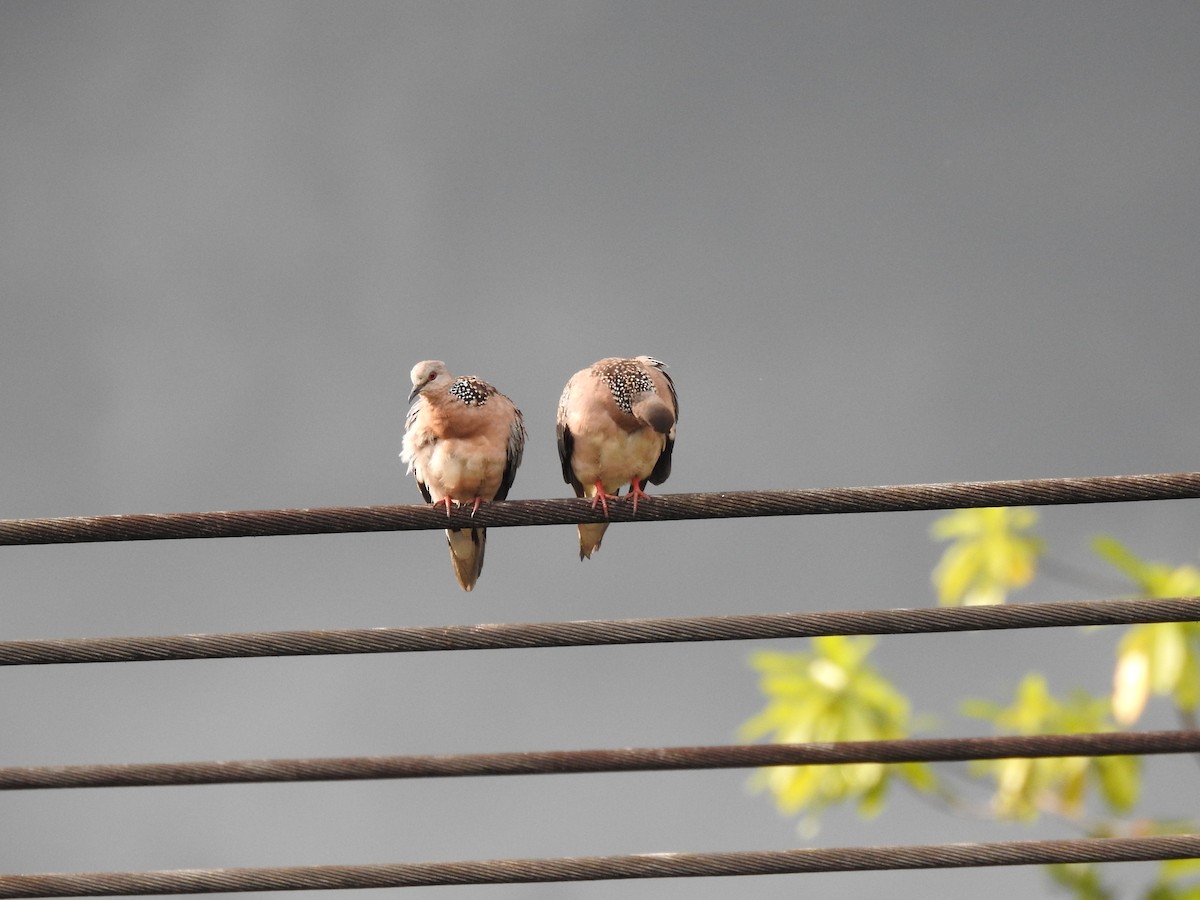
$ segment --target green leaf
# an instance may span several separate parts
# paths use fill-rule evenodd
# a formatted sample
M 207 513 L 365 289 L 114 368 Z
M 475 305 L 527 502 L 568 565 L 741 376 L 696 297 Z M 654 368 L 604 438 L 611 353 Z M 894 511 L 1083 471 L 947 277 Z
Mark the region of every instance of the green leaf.
M 1194 858 L 1187 859 L 1173 859 L 1163 861 L 1160 866 L 1161 874 L 1172 880 L 1183 878 L 1193 875 L 1200 876 L 1200 859 Z
M 1143 560 L 1114 538 L 1107 536 L 1096 536 L 1092 542 L 1093 550 L 1124 574 L 1133 584 L 1139 595 L 1154 598 L 1200 594 L 1200 569 L 1189 565 L 1172 567 L 1164 563 Z
M 1157 879 L 1145 896 L 1149 900 L 1200 900 L 1200 884 L 1188 881 L 1200 875 L 1200 859 L 1180 859 L 1178 860 L 1166 860 L 1160 863 Z
M 1130 756 L 1096 757 L 1092 762 L 1101 791 L 1108 806 L 1117 812 L 1126 812 L 1134 806 L 1140 793 L 1140 766 L 1137 758 Z
M 766 739 L 786 743 L 880 740 L 907 737 L 912 729 L 909 700 L 867 661 L 876 641 L 868 637 L 827 636 L 812 639 L 809 650 L 796 653 L 761 651 L 751 654 L 750 663 L 760 674 L 759 686 L 767 701 L 763 709 L 740 726 L 739 735 L 746 740 Z M 930 767 L 921 763 L 898 766 L 855 764 L 851 765 L 774 767 L 757 771 L 749 780 L 752 788 L 769 792 L 782 815 L 808 814 L 807 824 L 814 825 L 823 809 L 841 803 L 855 803 L 861 815 L 876 815 L 883 807 L 889 787 L 897 777 L 917 790 L 933 790 L 937 782 Z
M 1170 622 L 1141 624 L 1129 628 L 1118 646 L 1113 699 L 1114 716 L 1123 724 L 1130 724 L 1140 716 L 1148 695 L 1171 696 L 1176 707 L 1184 712 L 1194 712 L 1200 705 L 1200 622 Z M 1126 575 L 1140 595 L 1155 598 L 1200 595 L 1200 569 L 1189 565 L 1173 567 L 1163 563 L 1143 560 L 1114 538 L 1101 536 L 1093 539 L 1094 550 Z
M 956 510 L 936 520 L 930 528 L 934 539 L 952 541 L 935 568 L 932 576 L 940 605 L 979 605 L 1004 603 L 1009 591 L 1027 585 L 1035 573 L 1037 559 L 1042 554 L 1042 540 L 1027 533 L 1037 523 L 1037 512 L 1032 508 L 989 508 Z
M 1116 895 L 1102 883 L 1100 876 L 1100 867 L 1093 863 L 1074 863 L 1070 864 L 1054 864 L 1043 868 L 1055 883 L 1072 891 L 1079 900 L 1114 900 Z
M 1140 788 L 1140 761 L 1137 757 L 1059 758 L 990 760 L 973 763 L 970 771 L 990 777 L 995 785 L 993 808 L 1000 817 L 1033 822 L 1044 812 L 1051 811 L 1069 818 L 1079 819 L 1083 816 L 1090 791 L 1095 787 L 1106 806 L 1115 811 L 1128 810 L 1136 801 Z M 999 732 L 1015 734 L 1062 734 L 1112 731 L 1114 727 L 1109 717 L 1105 698 L 1094 697 L 1077 690 L 1064 700 L 1053 697 L 1044 677 L 1037 673 L 1029 673 L 1017 686 L 1012 703 L 1004 708 L 978 700 L 964 706 L 969 715 L 990 719 Z

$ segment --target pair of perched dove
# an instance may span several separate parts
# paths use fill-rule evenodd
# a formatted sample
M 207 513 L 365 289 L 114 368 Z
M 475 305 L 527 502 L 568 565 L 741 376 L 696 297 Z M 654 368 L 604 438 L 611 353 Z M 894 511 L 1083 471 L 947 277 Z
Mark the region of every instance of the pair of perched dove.
M 564 389 L 557 410 L 558 449 L 564 478 L 578 497 L 591 498 L 593 509 L 598 502 L 608 516 L 608 502 L 627 484 L 635 513 L 645 483 L 662 484 L 670 473 L 678 410 L 676 391 L 664 363 L 647 356 L 632 358 L 605 358 L 571 376 Z M 411 371 L 412 389 L 401 456 L 427 503 L 445 505 L 448 516 L 453 504 L 471 504 L 473 513 L 481 502 L 506 499 L 522 457 L 526 435 L 521 411 L 492 385 L 473 376 L 453 376 L 442 361 L 420 361 Z M 472 527 L 446 530 L 452 562 L 459 585 L 468 592 L 474 587 L 483 565 L 487 529 Z M 578 524 L 581 560 L 599 548 L 608 523 Z

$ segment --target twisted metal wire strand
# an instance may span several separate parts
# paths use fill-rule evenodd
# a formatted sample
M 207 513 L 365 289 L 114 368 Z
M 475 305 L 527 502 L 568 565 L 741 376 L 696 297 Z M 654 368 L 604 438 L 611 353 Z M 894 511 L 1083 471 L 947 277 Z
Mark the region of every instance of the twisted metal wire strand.
M 466 754 L 247 760 L 130 764 L 106 764 L 0 768 L 0 790 L 165 786 L 422 778 L 597 773 L 742 768 L 788 765 L 827 765 L 849 763 L 943 762 L 992 759 L 1167 754 L 1200 752 L 1200 731 L 1149 732 L 890 740 L 826 743 L 634 748 Z
M 13 640 L 0 642 L 0 666 L 15 665 L 147 661 L 285 656 L 530 648 L 790 638 L 843 635 L 938 633 L 986 630 L 1189 621 L 1200 621 L 1200 596 L 1157 599 L 1078 601 L 1038 604 L 721 616 L 708 616 L 502 624 L 89 638 Z
M 949 509 L 988 506 L 1051 505 L 1200 498 L 1200 472 L 1185 473 L 788 490 L 672 494 L 654 496 L 639 503 L 636 520 L 630 503 L 610 503 L 608 521 L 618 522 Z M 467 507 L 458 508 L 448 517 L 441 508 L 415 505 L 91 516 L 0 520 L 0 545 L 233 537 L 437 529 L 470 525 L 497 527 L 568 524 L 605 521 L 605 515 L 585 499 L 506 500 L 484 504 L 473 517 Z
M 629 879 L 797 874 L 802 873 L 1141 861 L 1200 857 L 1200 835 L 1164 836 L 806 849 L 704 853 L 662 853 L 629 855 L 361 865 L 40 874 L 0 876 L 0 900 L 14 898 L 380 888 L 450 885 L 536 883 Z

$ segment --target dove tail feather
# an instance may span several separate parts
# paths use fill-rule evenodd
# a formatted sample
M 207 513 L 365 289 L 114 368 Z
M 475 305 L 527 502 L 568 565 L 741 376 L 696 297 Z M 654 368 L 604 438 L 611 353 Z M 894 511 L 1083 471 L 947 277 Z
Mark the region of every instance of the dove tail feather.
M 461 587 L 467 592 L 472 590 L 482 570 L 486 543 L 486 528 L 465 528 L 463 529 L 447 529 L 446 533 L 450 554 L 456 577 Z
M 580 523 L 578 527 L 580 546 L 580 559 L 590 558 L 593 552 L 599 549 L 604 535 L 609 523 Z

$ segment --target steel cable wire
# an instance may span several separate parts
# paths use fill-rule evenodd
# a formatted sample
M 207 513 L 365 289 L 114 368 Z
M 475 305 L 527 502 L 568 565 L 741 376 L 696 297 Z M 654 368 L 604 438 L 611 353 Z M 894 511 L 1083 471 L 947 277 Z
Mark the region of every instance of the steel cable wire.
M 1078 504 L 1200 498 L 1200 472 L 1185 473 L 788 490 L 699 493 L 656 495 L 640 503 L 636 519 L 628 503 L 610 503 L 608 520 L 615 522 L 644 522 L 721 518 L 928 510 L 999 506 Z M 448 517 L 440 507 L 409 505 L 61 517 L 0 520 L 0 545 L 264 536 L 436 529 L 474 525 L 489 527 L 568 524 L 606 521 L 603 513 L 584 499 L 514 500 L 484 504 L 473 517 L 465 506 Z
M 704 853 L 663 853 L 607 856 L 300 867 L 191 869 L 158 871 L 0 875 L 0 900 L 15 898 L 381 888 L 450 885 L 535 883 L 627 879 L 770 875 L 809 873 L 1031 865 L 1091 862 L 1126 862 L 1200 857 L 1200 835 L 1150 836 L 904 846 L 885 846 Z
M 0 665 L 152 661 L 283 656 L 500 649 L 519 649 L 630 644 L 794 638 L 838 635 L 941 633 L 967 631 L 1188 621 L 1200 621 L 1200 596 L 1154 599 L 1118 599 L 993 606 L 950 607 L 723 616 L 709 616 L 503 624 L 294 631 L 0 641 Z
M 0 642 L 0 665 L 569 646 L 853 634 L 911 633 L 1200 620 L 1200 597 L 1161 600 L 1101 601 L 1016 606 L 492 625 Z M 691 853 L 413 864 L 14 875 L 0 876 L 0 898 L 382 887 L 736 875 L 1200 858 L 1200 835 L 724 853 Z M 0 788 L 67 787 L 600 771 L 622 771 L 874 761 L 888 762 L 1052 755 L 1195 752 L 1196 732 L 1167 732 L 879 742 L 838 745 L 709 747 L 403 757 L 94 766 L 16 767 L 0 770 Z M 1110 502 L 1200 497 L 1200 473 L 806 490 L 665 495 L 639 505 L 638 521 Z M 423 505 L 0 520 L 0 545 L 431 529 L 469 523 L 468 513 L 458 510 L 449 519 Z M 487 504 L 472 523 L 492 527 L 602 521 L 602 516 L 582 500 L 533 500 Z M 634 521 L 628 506 L 610 506 L 612 521 Z
M 990 759 L 1167 754 L 1200 752 L 1200 731 L 1166 731 L 890 740 L 794 744 L 767 744 L 428 755 L 74 765 L 0 768 L 0 790 L 201 785 L 356 780 L 666 771 L 857 763 L 947 762 Z

